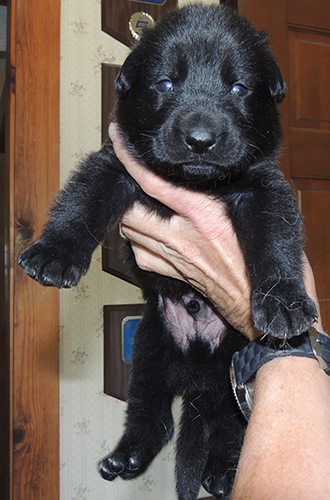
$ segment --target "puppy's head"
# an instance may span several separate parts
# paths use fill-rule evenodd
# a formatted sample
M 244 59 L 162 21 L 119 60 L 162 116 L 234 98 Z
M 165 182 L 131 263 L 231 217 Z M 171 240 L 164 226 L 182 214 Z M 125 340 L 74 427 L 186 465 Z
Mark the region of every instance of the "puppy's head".
M 127 58 L 117 79 L 116 86 L 119 96 L 117 111 L 117 119 L 131 152 L 149 168 L 176 182 L 194 185 L 207 181 L 218 181 L 232 179 L 240 175 L 256 163 L 277 156 L 281 135 L 281 129 L 276 105 L 284 99 L 285 85 L 280 71 L 270 51 L 265 34 L 256 32 L 248 22 L 229 11 L 218 6 L 205 7 L 195 4 L 170 13 L 153 29 L 146 31 L 140 43 Z

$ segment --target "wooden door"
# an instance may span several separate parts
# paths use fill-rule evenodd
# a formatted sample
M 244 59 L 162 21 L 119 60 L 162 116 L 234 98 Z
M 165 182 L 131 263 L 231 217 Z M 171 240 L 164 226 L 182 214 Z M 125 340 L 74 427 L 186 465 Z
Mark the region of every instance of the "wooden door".
M 281 109 L 285 137 L 284 152 L 281 164 L 287 179 L 292 181 L 299 198 L 307 232 L 306 252 L 311 262 L 315 275 L 324 328 L 330 333 L 330 109 L 330 95 L 329 91 L 330 71 L 330 0 L 324 0 L 243 0 L 238 0 L 238 11 L 252 21 L 258 29 L 267 29 L 270 34 L 271 43 L 276 57 L 288 86 L 288 92 Z
M 0 155 L 1 180 L 0 191 L 0 259 L 0 333 L 1 337 L 0 364 L 0 496 L 2 500 L 58 500 L 59 496 L 59 315 L 58 290 L 45 289 L 29 278 L 17 264 L 18 254 L 41 230 L 46 220 L 49 204 L 58 188 L 59 180 L 59 68 L 60 0 L 7 0 L 9 36 L 6 79 L 1 99 L 1 113 L 5 117 L 1 122 L 1 137 L 5 144 L 4 153 Z

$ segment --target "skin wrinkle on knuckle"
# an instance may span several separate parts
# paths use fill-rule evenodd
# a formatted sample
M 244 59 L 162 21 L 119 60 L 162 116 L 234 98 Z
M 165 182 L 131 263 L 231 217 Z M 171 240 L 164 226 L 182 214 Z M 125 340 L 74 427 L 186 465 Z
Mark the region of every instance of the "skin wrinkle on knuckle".
M 158 255 L 135 244 L 132 246 L 138 266 L 142 269 L 146 271 L 152 271 L 166 276 L 170 276 L 178 279 L 182 279 L 182 275 L 180 274 L 172 263 L 164 259 Z

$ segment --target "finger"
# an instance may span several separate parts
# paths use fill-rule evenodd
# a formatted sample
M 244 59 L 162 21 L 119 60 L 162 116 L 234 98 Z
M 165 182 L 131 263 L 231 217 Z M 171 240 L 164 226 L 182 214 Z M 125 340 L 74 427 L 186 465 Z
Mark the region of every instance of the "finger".
M 181 280 L 187 268 L 190 269 L 195 266 L 189 262 L 187 258 L 180 253 L 171 243 L 166 241 L 164 237 L 161 237 L 160 240 L 151 236 L 148 229 L 148 234 L 144 234 L 143 232 L 137 231 L 135 227 L 130 227 L 122 224 L 122 233 L 130 240 L 131 244 L 136 246 L 139 250 L 138 251 L 144 250 L 143 256 L 143 268 L 149 270 L 157 272 L 160 271 L 152 268 L 153 261 L 157 257 L 171 266 L 176 270 L 176 278 L 179 273 Z M 171 241 L 176 240 L 173 237 L 173 231 L 171 231 Z M 153 256 L 152 261 L 147 258 Z M 174 277 L 172 272 L 171 274 L 165 273 Z
M 136 263 L 142 270 L 155 272 L 162 275 L 172 277 L 184 281 L 184 278 L 171 263 L 161 257 L 157 254 L 153 253 L 150 249 L 147 249 L 134 242 L 130 242 L 135 256 Z
M 151 212 L 141 204 L 137 202 L 132 209 L 128 210 L 122 217 L 121 222 L 122 231 L 127 238 L 130 239 L 130 237 L 127 233 L 130 229 L 134 228 L 135 232 L 144 235 L 148 235 L 149 237 L 160 241 L 164 239 L 168 233 L 169 226 L 173 224 L 173 218 L 165 220 L 160 218 L 160 216 L 155 212 Z
M 206 273 L 197 266 L 193 263 L 189 264 L 187 260 L 177 253 L 168 248 L 163 246 L 161 242 L 156 241 L 136 232 L 131 228 L 125 226 L 124 230 L 131 242 L 138 266 L 147 271 L 151 271 L 187 282 L 211 301 L 223 316 L 236 328 L 247 335 L 252 340 L 261 334 L 254 329 L 249 301 L 249 287 L 246 287 L 246 280 L 240 283 L 242 276 L 238 279 L 233 279 L 230 275 L 226 277 L 226 269 L 219 273 L 222 275 L 223 289 L 219 282 L 205 277 L 210 275 L 210 269 Z M 238 289 L 232 288 L 232 283 L 237 283 Z M 216 290 L 212 291 L 213 286 Z
M 231 290 L 237 290 L 237 294 L 245 296 L 250 292 L 250 285 L 244 259 L 235 234 L 231 225 L 222 229 L 219 222 L 214 230 L 210 229 L 210 234 L 206 238 L 193 228 L 190 223 L 178 215 L 174 215 L 171 219 L 159 224 L 159 218 L 148 212 L 140 205 L 136 205 L 122 218 L 122 230 L 127 238 L 167 260 L 173 264 L 179 272 L 190 278 L 198 271 L 201 275 L 201 279 L 205 286 L 205 276 L 217 282 L 221 282 Z M 220 237 L 217 233 L 219 229 L 221 233 Z M 229 286 L 235 282 L 235 287 Z M 209 255 L 205 260 L 205 253 Z

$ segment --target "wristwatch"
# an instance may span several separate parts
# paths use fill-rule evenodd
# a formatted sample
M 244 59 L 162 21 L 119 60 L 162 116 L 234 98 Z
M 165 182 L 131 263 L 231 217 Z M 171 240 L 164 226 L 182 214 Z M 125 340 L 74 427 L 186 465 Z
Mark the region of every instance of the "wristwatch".
M 244 416 L 248 420 L 251 414 L 253 403 L 253 397 L 256 372 L 266 363 L 276 358 L 287 356 L 292 356 L 309 357 L 318 361 L 320 366 L 328 376 L 330 373 L 330 336 L 324 333 L 318 332 L 314 327 L 310 327 L 306 333 L 287 339 L 278 339 L 267 336 L 263 336 L 251 342 L 240 351 L 236 352 L 232 359 L 230 370 L 230 377 L 235 397 Z

